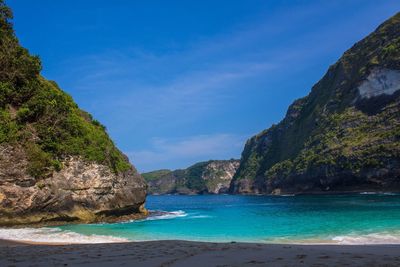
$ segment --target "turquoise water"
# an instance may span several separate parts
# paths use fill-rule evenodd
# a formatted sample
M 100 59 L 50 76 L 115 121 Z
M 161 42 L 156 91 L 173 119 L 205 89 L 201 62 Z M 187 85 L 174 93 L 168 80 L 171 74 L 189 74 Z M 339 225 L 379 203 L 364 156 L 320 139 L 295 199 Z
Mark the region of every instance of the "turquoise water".
M 319 243 L 332 242 L 353 244 L 364 243 L 400 243 L 400 195 L 392 194 L 357 194 L 359 195 L 267 196 L 209 195 L 193 196 L 148 196 L 146 206 L 149 210 L 169 212 L 165 214 L 151 217 L 145 220 L 112 224 L 73 225 L 59 227 L 64 231 L 70 231 L 85 235 L 103 235 L 123 238 L 130 240 L 145 240 L 176 239 L 210 241 L 286 242 L 304 242 Z

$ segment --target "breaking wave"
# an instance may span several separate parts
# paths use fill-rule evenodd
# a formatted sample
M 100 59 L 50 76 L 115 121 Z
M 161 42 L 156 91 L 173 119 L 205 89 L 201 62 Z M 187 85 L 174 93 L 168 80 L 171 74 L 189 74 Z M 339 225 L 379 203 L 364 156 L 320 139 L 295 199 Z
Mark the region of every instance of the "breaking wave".
M 9 240 L 25 242 L 46 243 L 58 243 L 79 244 L 102 243 L 110 243 L 127 242 L 127 239 L 117 237 L 101 235 L 87 235 L 79 234 L 74 232 L 62 230 L 58 228 L 45 228 L 31 228 L 9 229 L 11 228 L 4 229 L 0 229 L 0 239 L 4 239 Z
M 166 211 L 152 211 L 153 214 L 146 218 L 145 221 L 158 220 L 172 219 L 182 217 L 186 217 L 187 215 L 187 213 L 181 210 L 177 210 L 179 211 L 164 212 Z
M 335 243 L 347 245 L 356 245 L 379 244 L 400 244 L 400 232 L 379 232 L 381 233 L 359 234 L 351 234 L 349 235 L 337 236 L 331 239 L 336 242 Z

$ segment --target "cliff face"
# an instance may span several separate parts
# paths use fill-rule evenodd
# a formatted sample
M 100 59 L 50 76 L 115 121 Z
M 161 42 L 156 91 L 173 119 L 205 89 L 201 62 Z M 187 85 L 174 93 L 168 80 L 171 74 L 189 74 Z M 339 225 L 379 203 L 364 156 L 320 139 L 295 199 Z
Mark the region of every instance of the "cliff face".
M 120 216 L 132 216 L 144 211 L 143 205 L 145 201 L 146 186 L 142 178 L 124 155 L 118 150 L 105 132 L 105 128 L 89 114 L 79 109 L 70 96 L 61 90 L 55 82 L 48 81 L 40 75 L 41 65 L 39 58 L 30 55 L 26 49 L 22 48 L 14 34 L 10 20 L 13 13 L 0 1 L 0 225 L 9 225 L 31 223 L 52 223 L 56 221 L 69 221 L 92 222 L 103 220 L 113 220 Z
M 230 193 L 292 193 L 316 191 L 376 190 L 393 191 L 400 191 L 400 12 L 384 23 L 374 32 L 347 51 L 335 64 L 330 67 L 325 75 L 312 89 L 309 95 L 294 102 L 289 108 L 285 117 L 282 121 L 248 140 L 243 151 L 239 168 L 231 184 Z
M 150 194 L 212 194 L 227 193 L 231 181 L 239 165 L 239 160 L 212 160 L 210 161 L 198 163 L 186 169 L 182 170 L 168 171 L 170 170 L 161 170 L 142 174 L 148 185 L 148 190 Z

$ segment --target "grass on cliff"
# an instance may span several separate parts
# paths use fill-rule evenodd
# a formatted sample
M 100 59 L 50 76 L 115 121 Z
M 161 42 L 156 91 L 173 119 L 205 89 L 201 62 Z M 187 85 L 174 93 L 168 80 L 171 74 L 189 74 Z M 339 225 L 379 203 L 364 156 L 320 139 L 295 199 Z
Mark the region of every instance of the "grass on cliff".
M 354 108 L 349 108 L 341 113 L 336 113 L 324 119 L 321 123 L 320 131 L 314 135 L 310 137 L 304 148 L 297 157 L 280 162 L 276 164 L 266 171 L 265 175 L 271 179 L 284 178 L 294 174 L 306 173 L 307 171 L 321 167 L 328 167 L 337 168 L 350 171 L 355 174 L 359 173 L 363 169 L 384 167 L 387 161 L 394 158 L 400 158 L 400 123 L 398 119 L 400 112 L 399 103 L 397 102 L 387 106 L 385 110 L 374 116 L 369 116 Z
M 236 180 L 247 178 L 253 179 L 260 177 L 268 179 L 272 177 L 286 177 L 292 174 L 300 174 L 312 169 L 317 170 L 324 166 L 340 167 L 346 170 L 357 172 L 364 168 L 375 166 L 380 162 L 386 164 L 386 160 L 399 158 L 399 102 L 393 103 L 381 100 L 378 104 L 368 102 L 356 110 L 352 108 L 358 96 L 357 88 L 360 82 L 364 80 L 374 68 L 393 69 L 400 69 L 400 12 L 384 23 L 374 32 L 345 52 L 339 61 L 330 67 L 325 75 L 312 89 L 309 95 L 294 102 L 284 120 L 250 139 L 243 150 L 241 165 L 235 177 Z
M 60 161 L 70 155 L 79 156 L 87 160 L 107 165 L 115 172 L 127 170 L 130 165 L 108 136 L 103 125 L 93 119 L 91 115 L 79 109 L 71 97 L 60 89 L 55 82 L 49 81 L 40 76 L 41 63 L 38 57 L 30 55 L 28 51 L 20 45 L 14 33 L 11 22 L 12 16 L 11 10 L 0 0 L 0 144 L 18 144 L 24 147 L 29 160 L 28 172 L 35 177 L 41 177 L 62 168 Z
M 166 169 L 161 169 L 163 170 L 158 170 L 145 173 L 142 173 L 142 175 L 145 180 L 145 181 L 149 181 L 161 179 L 162 177 L 171 173 L 173 171 Z

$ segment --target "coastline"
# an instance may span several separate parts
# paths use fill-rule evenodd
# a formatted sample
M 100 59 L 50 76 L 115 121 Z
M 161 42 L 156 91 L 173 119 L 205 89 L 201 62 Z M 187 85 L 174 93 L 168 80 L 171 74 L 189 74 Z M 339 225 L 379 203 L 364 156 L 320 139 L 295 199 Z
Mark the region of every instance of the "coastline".
M 324 235 L 312 235 L 311 228 L 301 230 L 306 235 L 298 235 L 299 239 L 291 239 L 290 234 L 283 238 L 270 239 L 266 234 L 264 239 L 247 239 L 245 228 L 237 229 L 238 235 L 228 235 L 228 231 L 217 240 L 206 234 L 207 238 L 195 239 L 186 239 L 183 235 L 165 236 L 162 231 L 149 236 L 141 236 L 139 231 L 133 231 L 134 235 L 123 235 L 113 231 L 113 224 L 99 224 L 101 231 L 93 230 L 91 225 L 82 225 L 83 229 L 55 227 L 31 228 L 0 228 L 0 266 L 119 266 L 221 266 L 368 266 L 400 266 L 400 229 L 393 223 L 399 220 L 395 215 L 390 225 L 395 226 L 394 230 L 389 227 L 384 229 L 371 227 L 374 231 L 341 233 L 340 231 L 331 236 L 325 224 L 319 224 L 314 227 L 324 229 Z M 199 212 L 193 209 L 202 208 L 207 199 L 199 198 L 183 207 L 176 204 L 177 199 L 173 198 L 171 203 L 165 198 L 150 198 L 150 206 L 163 208 L 163 210 L 149 210 L 150 217 L 133 225 L 131 229 L 139 229 L 145 224 L 149 233 L 152 227 L 189 226 L 193 223 L 207 225 L 223 218 L 204 212 Z M 338 202 L 329 200 L 330 206 L 320 203 L 316 206 L 328 212 L 337 211 L 338 207 L 356 206 L 361 203 L 363 208 L 359 214 L 379 208 L 389 207 L 397 213 L 400 204 L 397 197 L 357 197 L 347 198 L 340 197 Z M 240 197 L 238 202 L 228 200 L 230 207 L 226 207 L 224 202 L 220 203 L 220 207 L 238 212 L 239 207 L 245 207 L 245 215 L 254 211 L 270 210 L 271 206 L 278 206 L 283 203 L 287 207 L 294 207 L 286 204 L 293 202 L 293 198 L 278 198 L 271 202 L 242 202 Z M 304 206 L 309 207 L 308 203 L 316 200 L 306 198 L 307 202 L 296 201 L 296 212 Z M 362 222 L 369 221 L 370 216 L 364 216 L 357 219 Z M 130 229 L 130 224 L 120 224 L 121 229 Z M 285 229 L 280 229 L 281 236 L 285 236 Z M 374 201 L 365 203 L 365 198 Z M 172 206 L 178 210 L 170 211 Z M 167 240 L 170 236 L 174 240 Z M 373 193 L 364 191 L 365 194 Z
M 380 195 L 378 194 L 387 195 L 395 195 L 400 194 L 400 189 L 395 190 L 391 189 L 392 190 L 387 190 L 380 188 L 379 190 L 375 188 L 362 188 L 360 189 L 338 190 L 333 190 L 325 191 L 321 190 L 307 191 L 284 191 L 279 194 L 275 193 L 251 193 L 247 192 L 235 193 L 220 193 L 216 194 L 208 193 L 198 193 L 190 194 L 174 193 L 170 194 L 170 193 L 166 194 L 156 193 L 149 193 L 148 196 L 163 196 L 168 195 L 175 196 L 193 196 L 204 195 L 217 196 L 221 195 L 242 196 L 278 196 L 276 197 L 283 196 L 304 196 L 311 195 L 309 196 L 320 195 L 343 195 L 362 194 L 360 195 L 367 194 L 373 194 Z
M 26 222 L 28 223 L 22 221 L 16 220 L 12 223 L 0 223 L 0 228 L 23 228 L 27 227 L 38 228 L 45 227 L 60 226 L 68 224 L 84 224 L 107 223 L 116 223 L 129 221 L 136 220 L 141 220 L 146 218 L 153 214 L 143 207 L 141 211 L 136 213 L 127 214 L 127 215 L 112 216 L 104 217 L 97 219 L 93 221 L 78 220 L 56 220 L 52 221 L 52 220 L 33 222 Z
M 55 244 L 27 242 L 17 242 L 5 240 L 0 240 L 0 266 L 29 266 L 33 265 L 42 266 L 46 265 L 99 266 L 127 265 L 134 266 L 261 266 L 340 266 L 348 265 L 355 266 L 400 266 L 400 245 L 302 245 L 280 244 L 238 243 L 234 242 L 226 243 L 197 242 L 176 240 L 166 241 L 154 241 L 96 244 Z
M 0 227 L 0 239 L 28 242 L 83 244 L 91 244 L 168 240 L 183 240 L 203 242 L 215 242 L 220 243 L 233 241 L 251 243 L 275 244 L 322 245 L 365 245 L 400 244 L 400 236 L 398 207 L 400 207 L 400 200 L 397 196 L 369 196 L 370 192 L 363 192 L 366 196 L 344 196 L 324 198 L 284 197 L 275 197 L 264 199 L 230 196 L 218 197 L 218 201 L 212 196 L 200 196 L 193 198 L 160 196 L 149 198 L 149 208 L 148 217 L 140 220 L 130 220 L 119 223 L 71 224 L 63 224 L 55 226 L 22 225 L 15 227 Z M 305 225 L 298 222 L 310 218 L 312 223 Z M 253 229 L 248 227 L 249 223 L 255 225 L 268 225 Z M 357 217 L 350 218 L 348 214 L 351 210 Z M 312 206 L 313 213 L 308 212 Z M 208 227 L 211 225 L 218 225 L 218 227 Z M 295 229 L 290 225 L 298 225 Z M 217 203 L 211 206 L 207 203 Z M 275 216 L 278 211 L 280 216 Z

